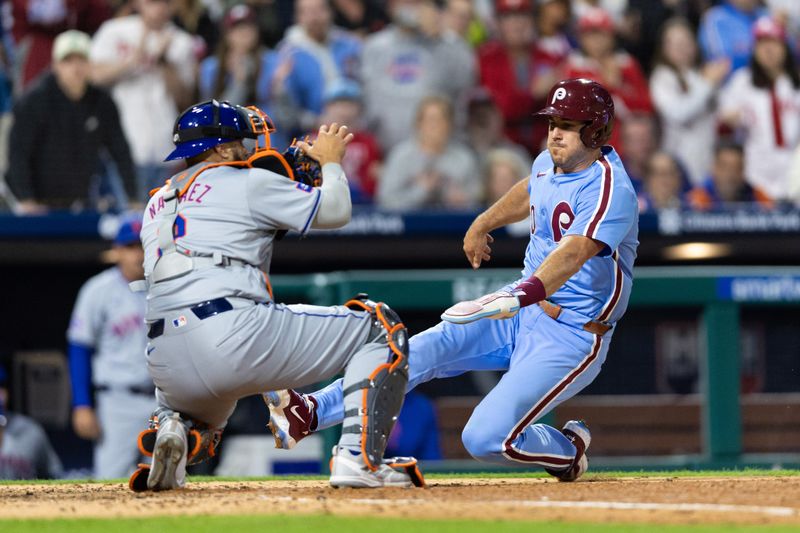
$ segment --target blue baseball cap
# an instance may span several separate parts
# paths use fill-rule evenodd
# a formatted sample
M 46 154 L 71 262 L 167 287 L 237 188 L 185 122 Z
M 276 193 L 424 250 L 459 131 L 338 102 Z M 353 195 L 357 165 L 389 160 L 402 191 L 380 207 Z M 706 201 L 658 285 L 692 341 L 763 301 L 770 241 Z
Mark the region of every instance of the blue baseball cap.
M 361 101 L 362 97 L 362 91 L 360 85 L 356 82 L 352 80 L 344 78 L 340 78 L 332 82 L 325 90 L 323 94 L 323 103 L 327 103 L 339 100 L 346 100 Z
M 140 242 L 140 234 L 142 226 L 142 221 L 138 218 L 134 218 L 130 217 L 123 220 L 112 243 L 116 246 L 126 246 Z

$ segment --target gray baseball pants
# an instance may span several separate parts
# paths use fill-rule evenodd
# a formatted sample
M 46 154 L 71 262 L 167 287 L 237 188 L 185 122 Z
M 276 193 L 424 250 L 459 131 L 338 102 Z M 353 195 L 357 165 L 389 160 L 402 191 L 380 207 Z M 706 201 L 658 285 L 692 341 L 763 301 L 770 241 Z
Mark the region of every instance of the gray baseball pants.
M 224 427 L 239 398 L 272 390 L 300 387 L 328 379 L 344 371 L 344 386 L 365 380 L 380 365 L 392 360 L 390 348 L 384 342 L 367 342 L 372 323 L 372 314 L 339 306 L 325 307 L 308 305 L 256 304 L 248 300 L 229 298 L 235 309 L 201 320 L 188 309 L 171 312 L 165 316 L 164 333 L 150 341 L 148 348 L 148 368 L 157 388 L 156 394 L 159 404 L 218 428 Z M 349 412 L 358 412 L 360 395 L 352 394 L 344 409 Z M 360 435 L 343 435 L 342 445 L 358 445 Z M 360 425 L 360 417 L 356 414 L 345 420 L 345 425 Z

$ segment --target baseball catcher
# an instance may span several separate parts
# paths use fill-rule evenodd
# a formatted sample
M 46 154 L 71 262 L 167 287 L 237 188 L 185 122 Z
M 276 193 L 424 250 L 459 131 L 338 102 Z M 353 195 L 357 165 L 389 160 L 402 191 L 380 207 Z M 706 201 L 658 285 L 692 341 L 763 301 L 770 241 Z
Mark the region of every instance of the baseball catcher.
M 385 304 L 359 297 L 342 306 L 283 305 L 272 298 L 267 276 L 274 243 L 280 232 L 289 230 L 304 234 L 311 228 L 338 228 L 350 221 L 351 207 L 348 184 L 340 163 L 352 136 L 345 125 L 322 125 L 314 142 L 299 141 L 284 155 L 271 148 L 269 134 L 275 127 L 262 111 L 212 100 L 194 105 L 179 115 L 174 128 L 175 149 L 166 160 L 185 159 L 186 168 L 153 193 L 145 211 L 141 235 L 145 253 L 145 279 L 136 287 L 147 291 L 148 369 L 155 384 L 158 404 L 149 428 L 139 436 L 140 449 L 153 457 L 151 465 L 142 465 L 129 482 L 133 490 L 167 490 L 184 486 L 185 466 L 212 456 L 239 398 L 272 390 L 311 384 L 344 372 L 344 403 L 347 413 L 341 439 L 332 451 L 332 487 L 410 486 L 423 483 L 414 459 L 384 459 L 386 442 L 402 403 L 408 376 L 408 336 L 399 316 Z

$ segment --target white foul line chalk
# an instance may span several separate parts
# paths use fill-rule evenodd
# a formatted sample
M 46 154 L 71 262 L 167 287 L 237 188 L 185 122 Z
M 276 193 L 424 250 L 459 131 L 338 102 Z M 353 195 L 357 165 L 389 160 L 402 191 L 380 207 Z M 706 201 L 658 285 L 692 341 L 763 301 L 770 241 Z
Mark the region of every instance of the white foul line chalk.
M 786 517 L 798 515 L 798 510 L 790 507 L 735 505 L 731 504 L 681 503 L 590 501 L 562 501 L 540 500 L 535 501 L 517 500 L 481 500 L 479 504 L 495 506 L 512 506 L 534 508 L 566 508 L 616 510 L 632 510 L 682 512 L 689 512 L 744 513 Z M 341 500 L 360 505 L 373 506 L 396 505 L 413 506 L 422 503 L 436 503 L 432 500 L 420 499 L 383 499 L 356 498 Z M 285 497 L 266 497 L 267 500 L 290 501 L 305 503 L 320 502 L 315 498 L 297 498 Z M 457 503 L 469 503 L 467 500 Z

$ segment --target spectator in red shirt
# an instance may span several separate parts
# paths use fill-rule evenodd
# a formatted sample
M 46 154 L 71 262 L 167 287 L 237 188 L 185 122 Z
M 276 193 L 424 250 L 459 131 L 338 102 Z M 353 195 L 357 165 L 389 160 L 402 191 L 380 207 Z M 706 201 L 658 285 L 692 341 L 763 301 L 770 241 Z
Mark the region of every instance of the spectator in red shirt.
M 609 14 L 601 9 L 590 9 L 578 20 L 578 33 L 581 52 L 570 55 L 563 77 L 568 78 L 580 77 L 595 80 L 607 88 L 614 98 L 616 124 L 608 144 L 615 146 L 620 155 L 624 157 L 624 146 L 620 142 L 621 124 L 633 113 L 653 113 L 653 108 L 649 92 L 648 83 L 638 62 L 626 52 L 617 50 L 613 22 Z
M 11 4 L 13 24 L 12 31 L 16 46 L 15 51 L 18 68 L 14 83 L 15 93 L 19 94 L 41 73 L 49 67 L 51 62 L 51 52 L 56 36 L 69 29 L 76 29 L 91 34 L 112 14 L 107 1 L 101 0 L 74 1 L 70 0 L 13 0 Z
M 551 87 L 561 79 L 561 71 L 569 55 L 573 50 L 573 44 L 567 36 L 567 30 L 572 18 L 572 10 L 569 0 L 537 0 L 534 17 L 536 30 L 536 37 L 534 53 L 534 69 L 531 89 L 536 102 L 535 107 L 539 109 L 547 105 L 545 101 Z M 532 125 L 533 129 L 533 143 L 538 149 L 543 149 L 547 137 L 548 121 L 534 121 Z
M 469 93 L 467 101 L 467 121 L 463 139 L 473 151 L 480 164 L 485 164 L 488 153 L 495 149 L 502 148 L 516 153 L 519 159 L 523 161 L 528 171 L 532 162 L 530 154 L 525 148 L 509 140 L 504 133 L 503 117 L 490 93 L 483 87 L 476 87 Z
M 358 84 L 352 80 L 340 79 L 329 86 L 323 95 L 324 105 L 321 120 L 322 124 L 338 123 L 347 125 L 355 137 L 348 145 L 342 164 L 350 186 L 352 202 L 359 204 L 372 204 L 375 193 L 377 180 L 381 170 L 382 154 L 377 140 L 364 126 L 360 117 L 363 115 L 362 92 Z
M 489 90 L 503 115 L 506 135 L 513 141 L 526 147 L 530 152 L 539 153 L 542 137 L 536 138 L 531 115 L 538 108 L 533 92 L 535 77 L 536 48 L 533 12 L 530 0 L 496 0 L 495 5 L 498 33 L 497 39 L 482 45 L 478 51 L 479 73 L 479 84 L 485 87 Z
M 537 36 L 535 50 L 536 54 L 533 91 L 536 98 L 544 99 L 553 85 L 560 79 L 559 72 L 561 66 L 572 51 L 573 46 L 567 36 L 566 30 L 571 20 L 571 6 L 569 0 L 538 0 L 535 14 L 536 32 Z M 546 121 L 542 121 L 544 125 L 546 131 Z

